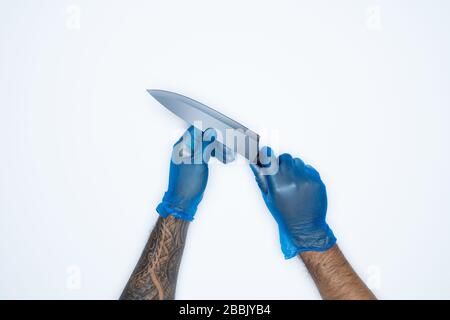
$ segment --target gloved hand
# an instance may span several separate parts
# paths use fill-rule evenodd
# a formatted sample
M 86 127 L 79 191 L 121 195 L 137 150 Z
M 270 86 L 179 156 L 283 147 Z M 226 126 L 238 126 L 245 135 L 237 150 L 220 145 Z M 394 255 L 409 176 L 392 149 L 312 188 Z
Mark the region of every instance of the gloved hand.
M 282 251 L 286 259 L 291 258 L 304 251 L 324 251 L 332 247 L 337 241 L 325 220 L 327 208 L 327 198 L 325 186 L 316 170 L 298 158 L 293 159 L 290 154 L 283 154 L 277 159 L 270 148 L 264 147 L 260 153 L 260 162 L 265 165 L 250 164 L 266 204 L 278 224 Z M 264 169 L 275 162 L 278 166 L 278 170 L 273 175 L 264 175 Z
M 202 199 L 207 184 L 208 176 L 208 163 L 210 156 L 214 156 L 216 148 L 215 140 L 217 133 L 212 129 L 208 129 L 203 132 L 191 126 L 177 142 L 174 146 L 171 159 L 168 188 L 161 203 L 157 207 L 157 212 L 163 217 L 170 215 L 183 220 L 192 221 L 197 210 L 198 205 Z M 223 153 L 225 158 L 225 162 L 230 162 L 234 160 L 234 153 L 229 149 L 224 147 Z

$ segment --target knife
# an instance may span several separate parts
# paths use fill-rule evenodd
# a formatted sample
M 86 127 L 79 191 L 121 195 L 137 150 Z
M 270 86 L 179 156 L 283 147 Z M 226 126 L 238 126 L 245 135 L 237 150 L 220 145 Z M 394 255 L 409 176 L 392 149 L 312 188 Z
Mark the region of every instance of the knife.
M 218 134 L 215 149 L 215 156 L 221 161 L 225 163 L 224 146 L 237 153 L 243 156 L 252 163 L 258 163 L 259 139 L 259 135 L 236 121 L 209 107 L 197 101 L 177 93 L 163 90 L 154 90 L 148 89 L 148 93 L 162 105 L 179 117 L 203 132 L 209 128 L 215 129 Z

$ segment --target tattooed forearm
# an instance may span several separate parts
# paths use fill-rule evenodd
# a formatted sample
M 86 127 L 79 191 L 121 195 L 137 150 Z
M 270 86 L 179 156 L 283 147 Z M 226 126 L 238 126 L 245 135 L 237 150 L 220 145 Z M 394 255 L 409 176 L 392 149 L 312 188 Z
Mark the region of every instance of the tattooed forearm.
M 168 216 L 167 218 L 159 217 L 142 254 L 120 298 L 128 300 L 155 300 L 174 299 L 176 286 L 176 282 L 185 242 L 189 222 Z
M 300 253 L 300 257 L 304 262 L 316 285 L 323 299 L 342 300 L 340 299 L 349 300 L 371 300 L 376 298 L 373 294 L 359 277 L 353 269 L 337 246 L 337 244 L 330 249 L 324 252 L 314 252 L 312 251 Z

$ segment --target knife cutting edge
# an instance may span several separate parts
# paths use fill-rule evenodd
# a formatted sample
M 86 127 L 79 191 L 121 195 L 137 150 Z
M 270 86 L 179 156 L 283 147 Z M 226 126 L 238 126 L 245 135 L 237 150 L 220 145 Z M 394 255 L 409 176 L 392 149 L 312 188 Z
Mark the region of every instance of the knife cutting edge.
M 195 100 L 173 92 L 162 90 L 148 89 L 147 92 L 161 104 L 173 113 L 198 129 L 204 131 L 209 128 L 215 129 L 218 133 L 215 151 L 217 157 L 220 161 L 225 162 L 225 156 L 221 154 L 224 150 L 224 145 L 231 150 L 242 155 L 252 163 L 257 163 L 259 147 L 259 135 L 236 121 L 213 109 Z

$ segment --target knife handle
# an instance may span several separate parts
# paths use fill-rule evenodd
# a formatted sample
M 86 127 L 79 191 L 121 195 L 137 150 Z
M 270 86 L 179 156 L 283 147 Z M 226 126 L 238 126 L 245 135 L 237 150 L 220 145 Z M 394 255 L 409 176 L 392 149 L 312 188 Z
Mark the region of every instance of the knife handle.
M 214 144 L 214 156 L 220 161 L 225 164 L 235 160 L 237 152 L 238 153 L 239 153 L 236 149 L 234 150 L 231 149 L 222 143 L 218 141 L 215 141 Z M 253 159 L 250 163 L 258 164 L 260 166 L 261 164 L 259 160 L 259 141 L 257 141 L 256 148 L 256 149 L 252 156 L 249 155 L 245 157 L 248 159 Z M 247 148 L 247 152 L 250 153 L 249 146 L 248 144 L 246 147 Z

